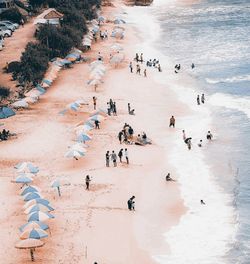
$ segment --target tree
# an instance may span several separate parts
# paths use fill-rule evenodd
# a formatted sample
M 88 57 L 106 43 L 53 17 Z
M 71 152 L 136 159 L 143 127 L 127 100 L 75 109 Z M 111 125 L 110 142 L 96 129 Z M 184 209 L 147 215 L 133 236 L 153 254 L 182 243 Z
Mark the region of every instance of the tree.
M 10 89 L 6 87 L 2 86 L 0 86 L 0 102 L 4 99 L 8 97 L 10 94 Z
M 47 5 L 48 1 L 46 0 L 29 0 L 29 4 L 33 7 L 35 8 Z
M 20 23 L 21 19 L 25 19 L 24 18 L 17 8 L 13 8 L 2 12 L 0 15 L 0 20 L 9 20 L 15 23 Z
M 38 43 L 34 43 L 30 42 L 26 47 L 25 51 L 22 53 L 21 60 L 20 71 L 18 75 L 19 83 L 30 83 L 34 84 L 42 80 L 45 73 L 48 67 L 49 58 L 49 54 L 50 52 L 47 48 L 47 47 L 43 45 Z

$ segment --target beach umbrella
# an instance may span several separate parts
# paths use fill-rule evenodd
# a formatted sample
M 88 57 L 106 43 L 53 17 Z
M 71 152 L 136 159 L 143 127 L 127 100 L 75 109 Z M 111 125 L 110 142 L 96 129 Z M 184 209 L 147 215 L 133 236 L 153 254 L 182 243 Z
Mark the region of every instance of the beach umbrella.
M 100 109 L 95 111 L 91 114 L 90 115 L 90 116 L 101 115 L 104 117 L 107 117 L 107 114 L 104 110 Z
M 87 132 L 93 129 L 93 128 L 87 125 L 82 125 L 75 128 L 75 129 L 78 133 L 78 131 L 81 132 Z
M 95 87 L 101 84 L 102 82 L 103 81 L 96 79 L 92 79 L 94 80 L 90 80 L 88 83 L 88 85 L 92 86 L 96 86 Z
M 32 205 L 37 204 L 49 205 L 51 203 L 47 200 L 42 198 L 37 198 L 32 200 L 31 200 L 25 203 L 26 204 L 22 207 L 25 209 L 26 209 Z
M 110 59 L 110 63 L 116 65 L 120 63 L 124 60 L 125 56 L 123 53 L 117 53 Z
M 88 118 L 89 120 L 98 121 L 100 122 L 101 121 L 105 118 L 104 117 L 98 114 L 94 115 Z
M 0 109 L 0 119 L 4 119 L 12 116 L 16 114 L 15 113 L 11 108 L 7 107 L 3 107 L 1 108 Z
M 21 194 L 22 196 L 27 194 L 28 193 L 39 192 L 39 189 L 37 187 L 29 185 L 30 186 L 28 186 L 25 188 L 23 190 Z
M 77 137 L 77 141 L 80 142 L 85 142 L 91 140 L 91 137 L 88 135 L 82 132 L 78 134 Z
M 114 24 L 126 24 L 126 21 L 122 19 L 118 18 L 114 20 Z
M 51 214 L 47 212 L 37 211 L 35 212 L 34 212 L 28 215 L 28 222 L 33 221 L 45 221 L 49 219 L 56 218 Z
M 24 201 L 29 201 L 34 199 L 41 198 L 41 195 L 39 193 L 35 192 L 30 192 L 32 193 L 26 193 L 28 194 L 24 195 Z
M 69 185 L 71 184 L 67 181 L 62 179 L 56 179 L 51 183 L 51 187 L 53 188 L 57 188 L 58 194 L 60 196 L 61 196 L 61 192 L 60 187 L 63 185 Z
M 34 180 L 33 179 L 25 175 L 19 175 L 19 177 L 18 175 L 14 181 L 15 183 L 19 183 L 26 184 L 30 183 Z
M 49 212 L 54 210 L 54 208 L 52 208 L 52 207 L 48 205 L 39 204 L 35 204 L 33 205 L 32 205 L 25 210 L 25 214 L 30 214 L 34 212 L 40 211 L 45 212 Z
M 34 228 L 30 230 L 26 230 L 20 235 L 20 239 L 22 240 L 30 238 L 35 239 L 40 239 L 48 237 L 48 236 L 47 232 L 42 229 L 38 228 Z
M 33 228 L 39 228 L 45 230 L 49 229 L 49 226 L 46 224 L 40 221 L 32 221 L 28 222 L 20 227 L 19 230 L 22 232 L 26 230 L 29 230 Z
M 72 103 L 68 105 L 67 104 L 67 108 L 74 111 L 78 111 L 80 109 L 78 109 L 80 105 L 75 102 L 73 103 Z
M 96 60 L 94 61 L 89 64 L 91 68 L 95 68 L 96 66 L 103 65 L 103 62 L 100 60 Z
M 102 16 L 100 16 L 96 19 L 100 22 L 104 22 L 105 20 L 106 19 Z
M 24 100 L 21 100 L 14 102 L 12 105 L 13 108 L 28 108 L 29 107 L 28 103 Z
M 32 162 L 23 162 L 19 163 L 13 167 L 15 168 L 19 171 L 17 172 L 26 172 L 30 173 L 35 174 L 39 172 L 39 168 L 31 163 Z
M 99 26 L 95 25 L 94 25 L 91 30 L 92 32 L 97 33 L 99 32 L 100 28 Z
M 66 151 L 65 157 L 70 158 L 75 158 L 76 159 L 84 156 L 84 153 L 82 152 L 80 152 L 72 149 L 70 150 L 67 152 Z
M 44 94 L 46 91 L 42 86 L 38 84 L 35 88 L 36 90 L 40 92 L 40 94 Z
M 32 104 L 37 102 L 38 101 L 38 97 L 25 97 L 23 100 L 28 103 Z
M 122 31 L 114 31 L 111 33 L 111 37 L 123 39 L 124 37 L 124 32 Z
M 29 239 L 22 240 L 18 242 L 15 246 L 16 248 L 21 249 L 30 249 L 31 259 L 33 262 L 34 260 L 34 252 L 35 248 L 42 247 L 44 244 L 44 242 L 40 240 L 36 239 L 29 238 Z
M 79 151 L 79 152 L 83 152 L 84 153 L 88 151 L 80 144 L 78 143 L 73 145 L 72 145 L 71 149 Z
M 120 51 L 124 50 L 123 49 L 123 47 L 121 45 L 117 44 L 113 44 L 110 48 L 111 50 L 115 52 Z
M 32 97 L 37 99 L 37 97 L 38 99 L 41 94 L 42 93 L 37 90 L 37 89 L 33 89 L 23 95 L 27 96 L 25 97 Z

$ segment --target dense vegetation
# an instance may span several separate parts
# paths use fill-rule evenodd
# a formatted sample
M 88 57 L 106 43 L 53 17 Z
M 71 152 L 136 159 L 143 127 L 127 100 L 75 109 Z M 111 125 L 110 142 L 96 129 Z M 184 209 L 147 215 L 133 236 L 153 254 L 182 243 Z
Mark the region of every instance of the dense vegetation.
M 1 86 L 0 87 L 0 104 L 2 100 L 6 98 L 10 95 L 10 91 L 9 88 Z
M 20 23 L 20 21 L 25 19 L 17 8 L 14 8 L 6 10 L 1 13 L 0 14 L 0 20 L 9 20 L 15 23 Z
M 34 85 L 41 81 L 48 67 L 48 61 L 55 57 L 63 57 L 74 47 L 81 48 L 81 42 L 83 35 L 87 33 L 87 26 L 86 21 L 96 17 L 96 11 L 100 6 L 102 0 L 30 0 L 29 3 L 34 9 L 39 9 L 45 6 L 52 7 L 63 14 L 64 16 L 59 27 L 48 25 L 44 25 L 40 27 L 35 36 L 39 43 L 29 43 L 26 48 L 21 57 L 20 66 L 17 71 L 13 72 L 13 77 L 17 78 L 20 83 L 26 86 Z

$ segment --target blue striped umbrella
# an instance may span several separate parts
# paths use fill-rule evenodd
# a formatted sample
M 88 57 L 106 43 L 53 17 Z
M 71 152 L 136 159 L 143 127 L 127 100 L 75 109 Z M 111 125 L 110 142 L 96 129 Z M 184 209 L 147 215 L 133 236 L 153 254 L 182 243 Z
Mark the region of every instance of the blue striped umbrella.
M 48 236 L 47 232 L 42 229 L 38 228 L 34 228 L 30 230 L 26 230 L 20 235 L 20 239 L 29 239 L 27 238 L 39 239 L 48 237 Z
M 28 215 L 28 222 L 33 221 L 45 221 L 49 219 L 56 218 L 53 215 L 47 212 L 44 212 L 39 211 L 35 212 L 31 214 Z
M 21 183 L 25 184 L 29 183 L 33 181 L 33 179 L 27 176 L 23 175 L 19 175 L 14 181 L 16 183 Z
M 41 198 L 40 194 L 35 192 L 33 193 L 27 193 L 24 197 L 24 201 L 29 201 L 34 199 Z
M 32 205 L 25 210 L 25 213 L 29 214 L 33 214 L 31 213 L 39 211 L 46 212 L 53 211 L 54 209 L 54 208 L 48 205 L 37 204 L 33 204 L 35 205 Z
M 27 194 L 28 193 L 39 192 L 38 188 L 37 188 L 33 186 L 27 186 L 22 192 L 21 194 L 22 196 Z
M 48 228 L 50 227 L 46 224 L 40 221 L 32 221 L 28 222 L 20 227 L 19 229 L 22 233 L 25 229 L 37 228 L 40 228 L 44 230 L 50 229 Z

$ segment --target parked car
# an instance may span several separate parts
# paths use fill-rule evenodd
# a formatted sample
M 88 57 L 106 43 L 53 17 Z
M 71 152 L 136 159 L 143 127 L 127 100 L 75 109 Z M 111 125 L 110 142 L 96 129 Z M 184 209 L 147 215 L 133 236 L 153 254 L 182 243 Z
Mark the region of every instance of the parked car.
M 14 23 L 10 21 L 6 20 L 2 21 L 0 21 L 0 23 L 4 23 L 6 26 L 9 25 L 13 26 L 14 28 L 14 30 L 19 28 L 19 24 L 18 23 Z
M 13 24 L 7 24 L 3 22 L 0 22 L 0 27 L 5 26 L 6 27 L 13 32 L 15 31 L 15 28 Z
M 13 32 L 5 27 L 0 27 L 0 34 L 3 38 L 7 37 L 11 37 L 12 33 Z
M 4 45 L 4 39 L 0 34 L 0 51 L 3 49 Z

